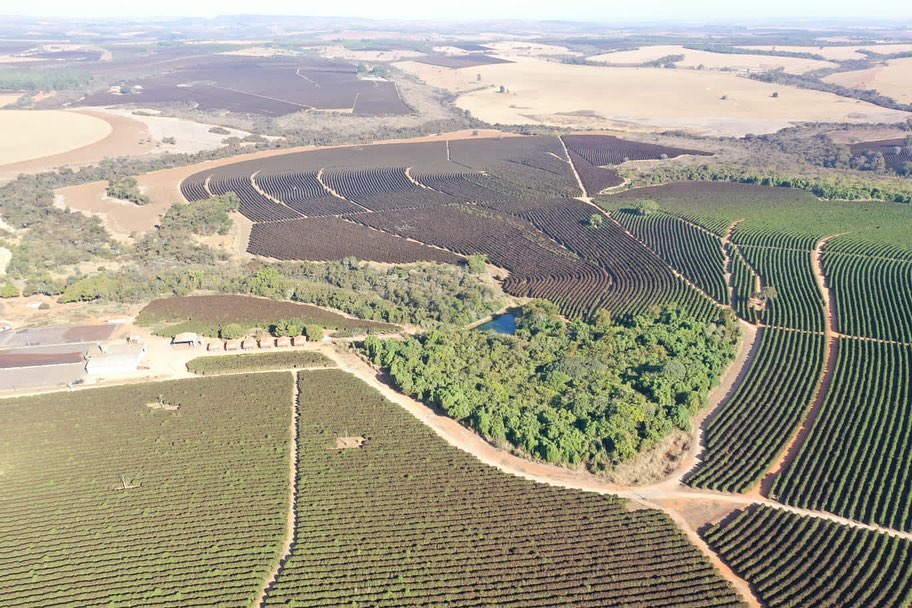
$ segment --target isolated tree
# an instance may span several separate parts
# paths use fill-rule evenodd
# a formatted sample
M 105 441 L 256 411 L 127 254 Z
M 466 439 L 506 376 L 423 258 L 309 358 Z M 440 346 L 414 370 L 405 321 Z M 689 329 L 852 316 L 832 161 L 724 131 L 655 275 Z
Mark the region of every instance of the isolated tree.
M 507 90 L 505 86 L 504 85 L 500 85 L 499 90 L 499 92 L 503 94 L 507 92 Z
M 476 77 L 476 79 L 479 83 L 482 79 L 482 77 L 481 73 L 478 73 Z
M 6 299 L 18 297 L 20 294 L 18 288 L 13 284 L 7 281 L 0 290 L 0 298 Z
M 245 336 L 246 330 L 244 327 L 237 323 L 230 323 L 221 327 L 219 331 L 220 338 L 228 340 L 239 339 Z
M 588 227 L 589 227 L 595 230 L 599 229 L 603 226 L 604 218 L 601 214 L 595 213 L 590 216 L 590 217 L 587 223 Z
M 779 95 L 778 91 L 776 91 L 771 94 L 772 99 L 773 98 L 778 98 L 779 96 Z
M 304 333 L 309 341 L 314 342 L 319 341 L 323 339 L 324 335 L 323 327 L 318 325 L 309 324 L 305 326 Z
M 653 200 L 649 199 L 645 199 L 637 202 L 634 207 L 638 214 L 644 216 L 652 215 L 660 209 L 659 205 Z
M 485 254 L 475 254 L 468 256 L 466 262 L 466 266 L 469 272 L 473 274 L 479 274 L 484 273 L 486 269 L 487 259 Z
M 755 298 L 763 302 L 766 302 L 774 300 L 778 297 L 778 291 L 776 287 L 772 286 L 764 286 L 757 292 L 753 294 Z

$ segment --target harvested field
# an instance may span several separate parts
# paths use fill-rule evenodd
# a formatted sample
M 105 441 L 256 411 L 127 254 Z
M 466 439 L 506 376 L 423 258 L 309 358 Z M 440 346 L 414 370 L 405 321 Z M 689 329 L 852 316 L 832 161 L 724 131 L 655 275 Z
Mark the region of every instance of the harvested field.
M 21 173 L 36 173 L 62 166 L 78 166 L 97 163 L 106 158 L 128 155 L 137 155 L 156 150 L 155 144 L 149 141 L 150 135 L 149 129 L 141 122 L 132 118 L 84 109 L 59 113 L 85 118 L 107 125 L 107 131 L 93 143 L 83 144 L 79 147 L 60 153 L 43 154 L 30 160 L 26 160 L 0 166 L 0 178 L 13 178 Z M 40 137 L 56 138 L 59 133 L 46 133 Z M 0 113 L 0 120 L 4 120 L 5 110 Z M 11 132 L 16 133 L 20 127 L 12 127 Z M 37 117 L 39 111 L 28 111 Z M 29 137 L 34 133 L 30 132 Z
M 912 58 L 892 59 L 884 65 L 862 70 L 836 73 L 825 77 L 824 81 L 829 83 L 853 88 L 872 89 L 901 103 L 912 104 Z
M 890 44 L 864 45 L 850 44 L 837 46 L 791 46 L 785 45 L 781 46 L 765 45 L 739 45 L 739 48 L 754 50 L 768 50 L 784 52 L 796 52 L 820 55 L 831 61 L 843 61 L 863 59 L 867 56 L 858 50 L 865 50 L 881 54 L 888 54 L 912 51 L 912 44 Z
M 682 155 L 691 155 L 708 156 L 712 154 L 703 151 L 651 144 L 620 139 L 612 136 L 594 135 L 569 135 L 561 137 L 569 149 L 575 152 L 591 164 L 597 166 L 618 165 L 628 161 L 649 160 L 657 160 L 667 158 L 675 158 Z
M 189 331 L 216 338 L 221 326 L 231 323 L 236 323 L 248 328 L 266 328 L 271 324 L 284 319 L 298 319 L 307 324 L 314 324 L 337 330 L 359 330 L 394 331 L 397 327 L 389 324 L 353 319 L 311 305 L 238 295 L 213 295 L 203 296 L 172 297 L 153 301 L 141 310 L 136 320 L 138 325 L 167 325 L 157 331 L 161 335 L 171 336 L 181 332 Z
M 0 130 L 3 134 L 0 144 L 0 165 L 8 165 L 61 154 L 84 147 L 104 139 L 112 133 L 113 129 L 112 125 L 102 119 L 73 112 L 50 110 L 37 111 L 15 110 L 2 110 L 0 114 Z
M 860 142 L 851 145 L 851 150 L 853 155 L 857 155 L 872 152 L 878 152 L 882 153 L 887 167 L 893 170 L 898 170 L 908 163 L 912 163 L 912 147 L 908 142 L 908 136 L 891 139 Z
M 895 122 L 905 120 L 909 114 L 826 93 L 764 83 L 717 71 L 647 69 L 573 65 L 519 57 L 514 63 L 473 67 L 469 69 L 450 69 L 413 62 L 395 64 L 431 85 L 459 94 L 457 106 L 492 124 L 541 124 L 584 129 L 650 130 L 676 128 L 703 134 L 741 136 L 747 133 L 769 133 L 802 121 L 848 122 L 852 123 Z
M 687 49 L 679 45 L 658 45 L 654 46 L 645 46 L 635 50 L 622 51 L 588 57 L 589 61 L 615 65 L 632 64 L 638 65 L 672 55 L 684 55 L 683 60 L 674 63 L 679 68 L 697 68 L 701 66 L 709 70 L 745 70 L 759 71 L 783 68 L 786 73 L 801 74 L 809 71 L 835 67 L 835 63 L 811 59 L 775 56 L 740 54 L 716 53 L 708 51 Z
M 699 316 L 713 315 L 713 304 L 674 276 L 661 260 L 612 224 L 597 236 L 584 226 L 595 210 L 569 198 L 581 194 L 563 143 L 555 136 L 494 139 L 479 138 L 405 145 L 344 148 L 283 155 L 228 165 L 193 174 L 181 184 L 184 197 L 196 201 L 214 193 L 237 192 L 241 199 L 241 212 L 254 222 L 248 252 L 284 260 L 332 261 L 347 256 L 373 261 L 401 263 L 425 260 L 454 263 L 466 256 L 483 253 L 494 265 L 511 273 L 502 286 L 512 296 L 549 298 L 572 316 L 588 316 L 605 307 L 617 314 L 642 311 L 651 306 L 679 302 Z M 697 151 L 642 144 L 601 136 L 570 136 L 568 143 L 597 162 L 622 162 L 624 158 L 659 158 Z M 621 182 L 614 171 L 591 165 L 573 150 L 568 151 L 588 192 L 594 193 Z M 571 219 L 554 217 L 538 225 L 536 213 L 546 214 L 568 212 Z M 555 231 L 548 221 L 560 223 L 563 227 Z
M 183 62 L 164 75 L 130 83 L 142 87 L 129 94 L 103 93 L 88 96 L 79 103 L 88 106 L 168 104 L 188 104 L 200 110 L 216 110 L 268 116 L 279 116 L 311 109 L 350 109 L 356 114 L 371 115 L 406 114 L 410 111 L 401 100 L 394 83 L 386 81 L 358 79 L 356 66 L 349 63 L 284 57 L 278 58 L 223 56 L 212 56 L 203 61 Z

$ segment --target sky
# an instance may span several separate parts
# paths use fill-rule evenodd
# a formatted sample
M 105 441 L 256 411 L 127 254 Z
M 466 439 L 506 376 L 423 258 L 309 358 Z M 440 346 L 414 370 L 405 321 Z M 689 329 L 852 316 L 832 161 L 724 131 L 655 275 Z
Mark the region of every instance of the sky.
M 735 21 L 809 18 L 824 19 L 866 18 L 874 20 L 912 21 L 912 1 L 907 0 L 741 0 L 456 0 L 349 0 L 344 2 L 259 0 L 166 0 L 113 2 L 109 0 L 0 0 L 0 15 L 21 15 L 45 17 L 142 17 L 167 16 L 208 17 L 233 14 L 332 16 L 345 17 L 452 20 L 506 19 L 620 22 L 645 21 Z

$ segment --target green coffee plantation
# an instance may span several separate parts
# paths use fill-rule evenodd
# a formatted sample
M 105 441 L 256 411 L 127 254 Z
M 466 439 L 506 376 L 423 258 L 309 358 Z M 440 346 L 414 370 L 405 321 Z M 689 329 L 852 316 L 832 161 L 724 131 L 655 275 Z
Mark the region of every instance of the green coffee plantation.
M 704 434 L 704 452 L 701 456 L 701 463 L 687 481 L 691 486 L 733 492 L 743 492 L 758 483 L 777 455 L 785 448 L 810 406 L 823 372 L 825 337 L 818 335 L 766 328 L 760 330 L 754 359 L 733 397 L 724 403 L 707 425 Z
M 898 608 L 908 606 L 912 599 L 912 541 L 814 518 L 804 517 L 782 510 L 755 505 L 736 512 L 721 523 L 707 527 L 701 532 L 708 543 L 733 570 L 750 583 L 761 602 L 770 608 L 836 606 L 843 608 Z
M 912 531 L 912 503 L 909 499 L 912 474 L 912 347 L 854 339 L 840 339 L 834 380 L 827 393 L 821 414 L 793 464 L 777 480 L 772 493 L 780 500 L 788 504 L 831 512 L 853 519 L 905 531 Z
M 294 384 L 290 372 L 122 386 L 2 401 L 0 439 L 0 605 L 20 608 L 58 606 L 171 606 L 250 606 L 278 556 L 285 533 L 288 492 L 289 427 Z
M 537 484 L 504 474 L 447 445 L 415 419 L 368 386 L 341 371 L 300 372 L 300 410 L 297 532 L 292 553 L 269 592 L 266 606 L 326 607 L 331 606 L 644 606 L 740 606 L 738 596 L 664 515 L 652 510 L 629 511 L 619 499 Z M 362 448 L 335 449 L 340 436 L 365 437 Z

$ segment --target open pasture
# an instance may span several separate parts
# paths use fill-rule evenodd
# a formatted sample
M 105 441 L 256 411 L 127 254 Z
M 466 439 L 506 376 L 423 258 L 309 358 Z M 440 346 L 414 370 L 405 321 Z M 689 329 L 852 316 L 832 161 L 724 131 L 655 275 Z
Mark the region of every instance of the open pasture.
M 127 93 L 102 93 L 90 95 L 80 101 L 80 105 L 97 106 L 165 104 L 189 105 L 203 111 L 221 110 L 238 113 L 279 116 L 310 109 L 343 111 L 366 115 L 408 114 L 411 110 L 402 102 L 395 84 L 388 81 L 359 79 L 355 65 L 339 61 L 286 58 L 262 58 L 219 56 L 179 64 L 164 75 L 141 80 L 129 85 L 141 87 Z
M 619 499 L 538 484 L 498 472 L 448 444 L 407 413 L 353 377 L 339 371 L 300 372 L 300 394 L 309 396 L 300 405 L 298 486 L 297 527 L 294 547 L 268 594 L 265 606 L 317 607 L 359 605 L 384 607 L 425 606 L 564 606 L 569 607 L 670 606 L 739 606 L 737 594 L 664 515 L 652 510 L 627 510 Z M 338 449 L 337 438 L 355 436 L 366 439 L 359 448 Z
M 824 77 L 825 82 L 855 88 L 872 89 L 901 103 L 912 104 L 912 58 L 891 59 L 884 64 L 879 64 L 875 67 L 861 70 L 837 73 Z

